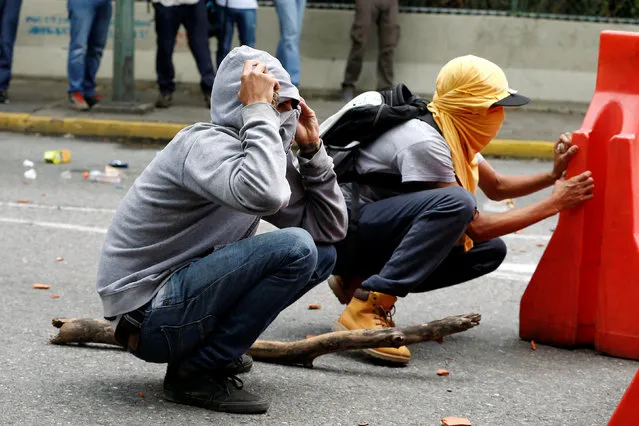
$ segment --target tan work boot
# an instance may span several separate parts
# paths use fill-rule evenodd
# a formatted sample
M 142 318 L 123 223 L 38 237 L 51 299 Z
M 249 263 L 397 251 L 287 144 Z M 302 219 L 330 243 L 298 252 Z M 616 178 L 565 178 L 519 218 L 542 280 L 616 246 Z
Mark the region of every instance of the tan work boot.
M 392 312 L 397 298 L 392 296 L 376 292 L 368 292 L 368 299 L 364 301 L 357 296 L 353 297 L 343 313 L 333 327 L 335 331 L 366 329 L 371 329 L 390 328 L 395 326 L 392 317 Z M 364 352 L 371 356 L 385 361 L 404 364 L 408 363 L 411 353 L 405 345 L 398 348 L 389 348 L 363 349 Z
M 331 275 L 328 280 L 328 284 L 330 288 L 334 294 L 338 299 L 340 303 L 345 305 L 349 303 L 353 297 L 354 292 L 359 288 L 364 280 L 363 278 L 358 278 L 344 279 L 343 277 L 336 275 Z

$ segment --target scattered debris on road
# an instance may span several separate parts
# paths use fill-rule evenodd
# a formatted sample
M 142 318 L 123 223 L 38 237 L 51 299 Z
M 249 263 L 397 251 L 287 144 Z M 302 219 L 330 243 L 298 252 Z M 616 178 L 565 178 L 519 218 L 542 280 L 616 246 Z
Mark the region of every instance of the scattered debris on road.
M 54 294 L 50 296 L 52 299 L 58 299 L 62 296 L 55 294 Z
M 21 199 L 17 200 L 17 203 L 20 204 L 29 204 L 32 202 L 29 200 L 24 199 Z
M 67 163 L 71 161 L 71 150 L 51 150 L 44 152 L 44 163 L 57 164 Z
M 138 397 L 143 398 L 144 398 L 145 394 L 144 396 L 144 393 L 140 392 L 137 393 Z
M 50 289 L 50 285 L 46 284 L 43 284 L 37 283 L 33 285 L 33 289 L 38 289 L 45 290 Z
M 321 305 L 315 304 L 309 304 L 308 307 L 309 310 L 316 310 L 321 309 Z
M 56 260 L 58 262 L 63 262 L 64 260 L 64 258 L 62 257 L 57 257 Z
M 536 351 L 537 348 L 535 343 L 533 339 L 531 342 L 531 349 L 534 351 Z
M 442 426 L 472 426 L 471 422 L 466 418 L 454 417 L 446 417 L 441 419 L 442 421 Z
M 437 375 L 440 376 L 449 376 L 449 371 L 445 369 L 438 369 L 437 371 Z

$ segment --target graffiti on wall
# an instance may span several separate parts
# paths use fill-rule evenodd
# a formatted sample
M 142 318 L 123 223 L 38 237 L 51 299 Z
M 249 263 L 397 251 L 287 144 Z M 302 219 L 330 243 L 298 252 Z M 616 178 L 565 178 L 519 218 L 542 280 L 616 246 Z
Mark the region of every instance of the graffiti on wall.
M 36 36 L 59 36 L 70 37 L 70 26 L 68 17 L 58 16 L 32 15 L 24 17 L 24 24 L 27 28 L 28 34 Z M 144 40 L 150 37 L 149 33 L 153 23 L 151 19 L 146 20 L 134 20 L 134 38 Z M 109 38 L 113 38 L 114 34 L 114 26 L 112 20 L 109 32 Z

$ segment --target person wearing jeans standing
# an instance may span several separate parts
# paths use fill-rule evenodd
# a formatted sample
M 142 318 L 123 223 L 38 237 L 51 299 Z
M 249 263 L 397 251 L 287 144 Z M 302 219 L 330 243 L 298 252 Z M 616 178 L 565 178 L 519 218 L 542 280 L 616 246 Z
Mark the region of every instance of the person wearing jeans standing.
M 280 40 L 277 47 L 276 56 L 280 61 L 285 69 L 289 73 L 292 82 L 295 86 L 299 86 L 301 73 L 299 47 L 303 21 L 304 13 L 306 5 L 306 0 L 275 0 L 275 4 L 280 26 Z
M 218 39 L 216 58 L 216 62 L 218 67 L 229 52 L 231 47 L 231 43 L 233 38 L 234 26 L 237 25 L 239 36 L 240 45 L 245 45 L 251 47 L 255 46 L 256 29 L 257 19 L 257 9 L 258 5 L 257 0 L 216 0 L 216 3 L 219 8 L 217 15 L 220 32 Z
M 247 372 L 253 363 L 245 353 L 279 313 L 329 276 L 337 259 L 334 244 L 345 236 L 348 219 L 344 199 L 336 180 L 332 161 L 319 138 L 319 125 L 314 112 L 307 106 L 278 60 L 267 53 L 244 46 L 232 50 L 219 66 L 212 93 L 211 123 L 197 123 L 182 130 L 148 165 L 121 202 L 105 238 L 96 282 L 106 318 L 112 320 L 116 341 L 146 362 L 168 363 L 163 392 L 167 400 L 235 413 L 262 413 L 268 410 L 269 402 L 242 389 L 242 381 L 235 375 Z M 261 219 L 276 225 L 277 230 L 255 235 Z M 296 155 L 292 151 L 293 141 L 298 147 Z
M 187 34 L 189 47 L 194 58 L 201 77 L 200 84 L 206 107 L 210 108 L 210 100 L 215 74 L 210 51 L 208 33 L 208 21 L 205 0 L 153 0 L 155 15 L 155 25 L 157 40 L 156 64 L 157 80 L 160 93 L 155 106 L 161 108 L 168 108 L 172 103 L 172 95 L 175 90 L 175 72 L 172 59 L 176 38 L 180 25 L 185 27 Z
M 106 44 L 112 15 L 112 5 L 111 0 L 67 0 L 71 36 L 69 48 L 67 73 L 69 82 L 68 95 L 70 105 L 73 109 L 86 111 L 102 99 L 95 91 L 96 85 L 95 78 L 99 68 L 104 48 Z
M 17 31 L 22 0 L 0 0 L 0 103 L 4 104 L 9 103 L 8 91 L 11 75 L 13 52 Z
M 351 31 L 352 46 L 347 61 L 344 78 L 342 85 L 344 100 L 348 101 L 352 99 L 354 95 L 355 85 L 360 75 L 365 51 L 365 45 L 372 26 L 377 26 L 379 42 L 377 64 L 377 88 L 381 90 L 390 88 L 393 84 L 394 74 L 393 63 L 394 51 L 399 39 L 398 11 L 398 0 L 355 0 L 355 16 Z

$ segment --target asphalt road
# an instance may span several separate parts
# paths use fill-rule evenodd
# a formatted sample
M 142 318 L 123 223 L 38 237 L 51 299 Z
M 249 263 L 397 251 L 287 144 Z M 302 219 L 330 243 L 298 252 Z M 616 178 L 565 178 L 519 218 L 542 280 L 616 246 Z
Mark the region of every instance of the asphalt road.
M 534 352 L 529 342 L 518 339 L 518 314 L 520 297 L 557 220 L 551 219 L 506 238 L 510 252 L 502 268 L 492 274 L 468 283 L 426 294 L 412 295 L 397 302 L 396 322 L 399 326 L 470 312 L 482 313 L 482 324 L 475 329 L 447 338 L 444 344 L 426 343 L 411 346 L 413 356 L 407 368 L 381 366 L 354 352 L 319 357 L 311 369 L 256 363 L 252 372 L 245 377 L 246 388 L 268 396 L 273 401 L 268 415 L 236 416 L 165 402 L 160 397 L 165 366 L 148 364 L 120 350 L 53 346 L 47 340 L 55 333 L 50 323 L 52 317 L 63 316 L 100 318 L 102 314 L 94 283 L 100 247 L 116 206 L 133 180 L 153 157 L 159 147 L 133 148 L 117 144 L 0 133 L 0 254 L 5 262 L 0 271 L 0 425 L 184 424 L 353 425 L 365 421 L 372 425 L 440 425 L 440 417 L 456 415 L 469 418 L 476 425 L 605 425 L 638 367 L 639 363 L 605 356 L 590 350 L 561 350 L 539 344 Z M 283 340 L 303 339 L 306 335 L 327 332 L 342 310 L 324 283 L 280 315 L 262 337 Z M 131 164 L 122 188 L 83 181 L 80 170 L 104 168 L 105 163 L 118 158 Z M 490 160 L 498 170 L 508 173 L 525 173 L 546 170 L 551 166 L 547 162 Z M 71 148 L 74 160 L 68 165 L 42 165 L 42 154 L 47 149 Z M 24 184 L 24 159 L 36 162 L 37 179 Z M 33 283 L 49 283 L 51 290 L 33 290 Z M 447 378 L 435 375 L 437 368 L 447 368 L 451 374 Z M 535 201 L 533 196 L 517 201 L 517 207 Z M 72 180 L 63 180 L 60 174 L 71 169 Z M 308 303 L 321 304 L 322 310 L 308 310 Z M 483 208 L 486 200 L 480 194 L 479 205 Z

